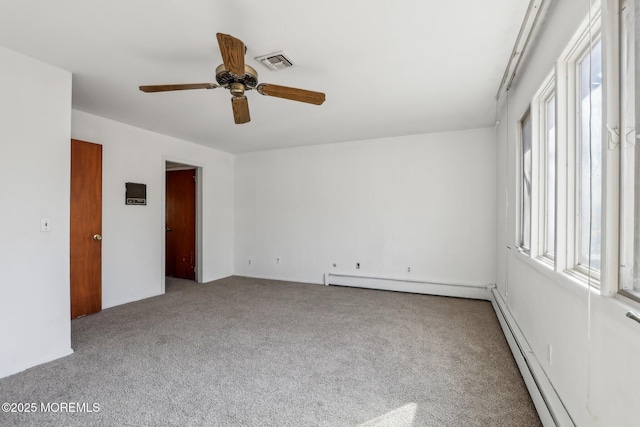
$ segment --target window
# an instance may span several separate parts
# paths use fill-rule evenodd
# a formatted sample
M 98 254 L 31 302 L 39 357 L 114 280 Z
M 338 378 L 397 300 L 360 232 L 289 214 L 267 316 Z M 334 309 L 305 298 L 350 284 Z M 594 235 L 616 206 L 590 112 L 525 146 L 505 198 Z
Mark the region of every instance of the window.
M 520 247 L 526 252 L 529 252 L 531 243 L 531 217 L 532 211 L 531 207 L 532 197 L 532 124 L 530 112 L 527 112 L 520 124 L 521 134 L 521 213 Z
M 545 81 L 541 88 L 536 94 L 532 103 L 532 113 L 535 118 L 534 125 L 539 130 L 533 134 L 533 152 L 537 159 L 537 173 L 534 165 L 534 191 L 538 192 L 537 202 L 537 220 L 533 218 L 533 222 L 537 227 L 537 243 L 532 245 L 536 250 L 536 256 L 553 264 L 555 257 L 556 223 L 556 131 L 556 94 L 555 73 L 552 73 Z
M 598 40 L 582 57 L 577 65 L 578 91 L 579 98 L 577 104 L 578 115 L 576 149 L 576 167 L 577 175 L 575 179 L 576 209 L 575 236 L 575 269 L 585 274 L 599 274 L 601 266 L 602 169 L 602 100 L 602 66 L 601 41 Z
M 639 141 L 637 137 L 636 123 L 640 123 L 640 94 L 638 90 L 640 86 L 640 64 L 637 60 L 640 56 L 640 34 L 638 24 L 640 20 L 640 8 L 636 1 L 625 1 L 621 11 L 621 56 L 620 60 L 621 64 L 621 100 L 620 129 L 624 129 L 620 136 L 620 177 L 621 189 L 620 206 L 621 216 L 620 249 L 619 292 L 640 302 L 640 150 L 637 146 Z
M 555 73 L 551 73 L 534 96 L 531 105 L 531 113 L 533 129 L 532 138 L 533 169 L 531 178 L 533 184 L 532 188 L 534 196 L 532 200 L 532 230 L 531 255 L 552 264 L 555 262 L 556 219 L 556 149 L 556 88 Z
M 602 41 L 600 35 L 600 9 L 595 5 L 557 62 L 555 69 L 545 80 L 533 97 L 530 108 L 519 123 L 520 135 L 518 159 L 519 248 L 522 255 L 541 261 L 556 272 L 586 282 L 596 288 L 600 288 L 603 246 L 602 219 L 605 205 L 603 201 L 604 157 L 604 114 Z M 640 173 L 633 185 L 636 203 L 640 212 Z M 638 220 L 637 243 L 629 244 L 640 251 L 640 220 Z M 640 257 L 637 263 L 638 291 L 640 297 Z M 640 164 L 640 156 L 636 163 Z
M 555 92 L 546 101 L 544 107 L 545 116 L 544 127 L 544 136 L 545 140 L 544 149 L 544 158 L 542 163 L 544 166 L 544 193 L 543 197 L 544 209 L 544 221 L 542 229 L 544 233 L 543 240 L 543 256 L 553 259 L 555 255 L 555 220 L 556 192 L 555 188 L 556 184 L 556 126 L 555 103 L 556 103 Z

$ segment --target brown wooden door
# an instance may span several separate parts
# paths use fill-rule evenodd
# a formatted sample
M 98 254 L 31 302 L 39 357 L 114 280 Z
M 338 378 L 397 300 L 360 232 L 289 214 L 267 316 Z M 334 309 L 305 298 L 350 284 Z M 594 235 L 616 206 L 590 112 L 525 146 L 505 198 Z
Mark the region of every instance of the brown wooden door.
M 71 319 L 101 311 L 102 288 L 101 283 L 102 183 L 102 149 L 101 145 L 71 139 L 70 244 L 70 275 Z
M 165 272 L 167 276 L 195 280 L 195 225 L 196 221 L 195 208 L 196 197 L 195 170 L 182 170 L 178 171 L 166 171 L 166 255 Z

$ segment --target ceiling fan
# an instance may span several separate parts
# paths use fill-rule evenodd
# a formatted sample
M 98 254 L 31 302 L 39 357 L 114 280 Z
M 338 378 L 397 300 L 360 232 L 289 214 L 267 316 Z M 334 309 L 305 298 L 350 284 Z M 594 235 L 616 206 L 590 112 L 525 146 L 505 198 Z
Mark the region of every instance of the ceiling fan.
M 230 35 L 217 33 L 217 38 L 223 61 L 221 65 L 216 68 L 216 80 L 219 84 L 209 83 L 180 84 L 140 86 L 140 90 L 147 93 L 156 92 L 198 89 L 214 89 L 218 87 L 229 89 L 232 95 L 231 99 L 234 118 L 236 124 L 242 124 L 250 121 L 248 102 L 245 91 L 256 89 L 260 94 L 313 104 L 320 105 L 325 101 L 325 94 L 318 92 L 266 83 L 258 84 L 258 74 L 255 69 L 245 64 L 244 57 L 247 48 L 242 41 Z

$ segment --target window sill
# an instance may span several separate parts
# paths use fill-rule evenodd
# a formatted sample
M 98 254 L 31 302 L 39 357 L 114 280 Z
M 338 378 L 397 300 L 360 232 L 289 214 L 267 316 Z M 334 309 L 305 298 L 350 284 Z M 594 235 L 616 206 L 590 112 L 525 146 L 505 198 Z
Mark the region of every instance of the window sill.
M 627 302 L 632 303 L 636 310 L 640 308 L 640 292 L 632 290 L 626 289 L 620 289 L 617 296 L 621 296 L 620 300 L 623 302 Z
M 538 258 L 531 258 L 526 254 L 519 251 L 516 248 L 514 256 L 518 261 L 527 266 L 558 285 L 559 288 L 577 296 L 586 302 L 588 298 L 588 287 L 587 282 L 579 278 L 580 274 L 572 271 L 567 271 L 559 272 L 554 270 L 550 263 Z M 630 311 L 640 314 L 640 292 L 637 297 L 625 296 L 628 291 L 622 290 L 610 297 L 604 296 L 601 294 L 600 290 L 592 286 L 590 289 L 592 296 L 601 297 L 595 299 L 601 309 L 622 325 L 625 325 L 635 331 L 640 333 L 640 325 L 624 315 Z M 582 275 L 582 279 L 587 276 Z
M 588 281 L 584 279 L 588 276 L 583 276 L 576 272 L 569 270 L 561 271 L 556 271 L 553 264 L 548 259 L 532 258 L 527 254 L 517 250 L 515 256 L 518 260 L 558 285 L 562 288 L 576 295 L 585 300 L 587 299 L 588 291 Z M 599 288 L 595 287 L 592 280 L 592 285 L 590 289 L 593 294 L 599 296 L 601 295 Z
M 566 269 L 563 273 L 581 282 L 586 286 L 590 286 L 595 289 L 600 290 L 600 283 L 599 276 L 590 276 L 582 271 L 574 269 Z
M 535 260 L 548 267 L 553 270 L 555 269 L 555 260 L 546 256 L 543 255 L 536 258 Z

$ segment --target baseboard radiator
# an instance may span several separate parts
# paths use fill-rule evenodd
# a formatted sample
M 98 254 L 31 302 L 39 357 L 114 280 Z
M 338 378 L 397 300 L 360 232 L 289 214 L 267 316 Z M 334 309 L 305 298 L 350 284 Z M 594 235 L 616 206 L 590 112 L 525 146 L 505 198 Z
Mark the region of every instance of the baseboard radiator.
M 499 292 L 493 285 L 491 291 L 491 301 L 508 343 L 542 422 L 544 426 L 572 427 L 576 426 L 528 343 Z
M 493 284 L 487 285 L 462 284 L 392 278 L 361 276 L 357 275 L 326 273 L 324 282 L 326 286 L 333 285 L 394 291 L 487 300 L 491 302 L 509 346 L 530 394 L 539 416 L 544 426 L 575 427 L 574 423 L 526 340 L 515 320 L 508 309 L 507 305 Z
M 424 294 L 468 298 L 486 300 L 490 300 L 491 296 L 488 286 L 489 285 L 452 283 L 413 279 L 364 276 L 345 274 L 325 273 L 325 285 L 333 285 L 364 288 Z

